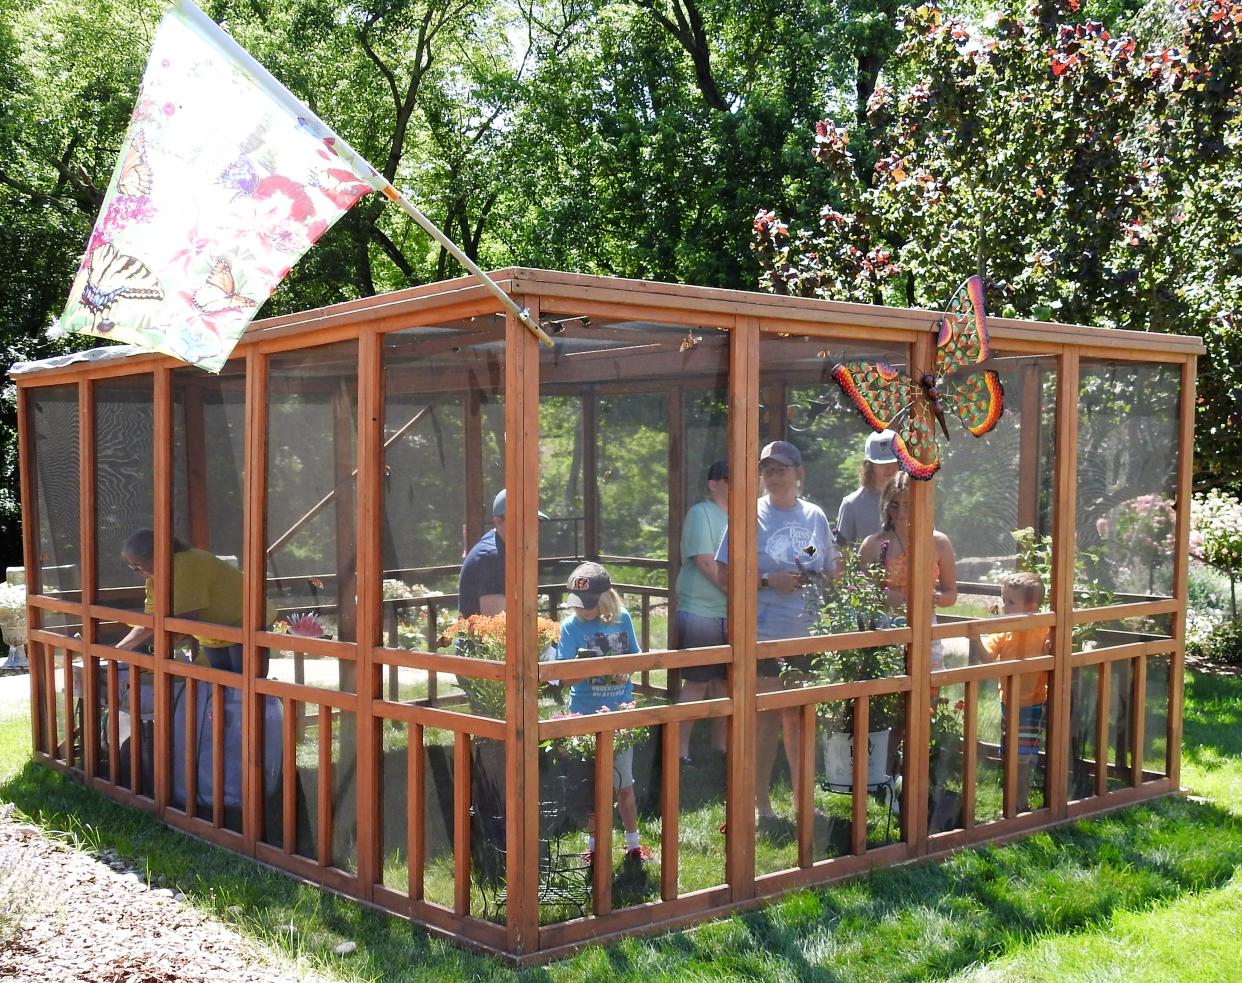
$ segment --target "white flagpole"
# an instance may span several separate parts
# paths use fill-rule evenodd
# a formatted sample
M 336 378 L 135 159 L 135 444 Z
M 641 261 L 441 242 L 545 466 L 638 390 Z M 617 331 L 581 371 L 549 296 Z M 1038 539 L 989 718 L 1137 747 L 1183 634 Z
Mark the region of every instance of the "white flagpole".
M 357 175 L 396 203 L 486 287 L 495 295 L 505 309 L 519 319 L 545 347 L 553 348 L 553 341 L 534 321 L 527 310 L 519 308 L 512 298 L 400 192 L 394 187 L 343 139 L 327 126 L 254 58 L 190 0 L 177 0 L 175 6 L 182 16 L 197 27 L 201 36 L 211 39 L 226 57 L 233 59 L 243 70 L 266 88 L 294 118 L 301 117 L 321 132 L 332 135 L 346 159 L 360 161 L 371 173 Z
M 507 310 L 520 320 L 546 348 L 553 348 L 553 341 L 532 319 L 528 310 L 519 308 L 510 296 L 472 261 L 468 256 L 403 194 L 390 184 L 382 190 L 387 198 L 397 204 L 455 258 L 463 267 L 476 276 L 493 292 Z

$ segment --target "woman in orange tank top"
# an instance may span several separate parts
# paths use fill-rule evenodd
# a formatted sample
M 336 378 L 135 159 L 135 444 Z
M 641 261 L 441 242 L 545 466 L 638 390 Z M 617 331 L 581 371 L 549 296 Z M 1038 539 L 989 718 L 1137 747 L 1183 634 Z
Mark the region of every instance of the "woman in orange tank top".
M 882 521 L 881 530 L 865 539 L 860 548 L 860 557 L 865 565 L 883 567 L 885 590 L 890 610 L 903 620 L 907 614 L 907 595 L 909 579 L 908 559 L 910 477 L 902 471 L 887 482 L 881 496 L 880 506 Z M 953 606 L 957 598 L 957 587 L 954 550 L 950 538 L 938 531 L 933 531 L 933 601 L 936 608 Z M 941 644 L 933 641 L 932 660 L 934 670 L 942 667 Z

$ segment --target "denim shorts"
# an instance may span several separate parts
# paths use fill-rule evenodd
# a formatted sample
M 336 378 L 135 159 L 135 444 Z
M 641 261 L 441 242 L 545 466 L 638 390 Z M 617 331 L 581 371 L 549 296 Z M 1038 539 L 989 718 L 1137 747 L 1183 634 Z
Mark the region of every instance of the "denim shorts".
M 727 644 L 727 620 L 722 617 L 707 617 L 681 610 L 677 611 L 677 643 L 679 648 L 700 648 Z M 723 663 L 714 665 L 685 667 L 681 671 L 682 681 L 704 682 L 716 679 L 725 680 L 727 668 Z

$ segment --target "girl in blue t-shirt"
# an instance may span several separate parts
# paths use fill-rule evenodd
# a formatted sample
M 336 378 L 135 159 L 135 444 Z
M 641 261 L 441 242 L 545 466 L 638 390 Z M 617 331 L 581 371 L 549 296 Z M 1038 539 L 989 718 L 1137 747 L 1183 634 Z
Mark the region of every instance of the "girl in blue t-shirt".
M 631 619 L 606 570 L 599 563 L 587 562 L 578 566 L 568 578 L 566 605 L 574 612 L 562 622 L 557 659 L 575 659 L 581 651 L 585 657 L 637 654 L 640 650 Z M 570 691 L 570 712 L 578 714 L 589 714 L 617 709 L 634 701 L 629 672 L 592 677 L 572 684 Z M 626 837 L 626 860 L 640 862 L 650 859 L 652 853 L 640 844 L 633 773 L 633 747 L 615 754 L 613 774 L 614 789 Z M 588 849 L 593 855 L 595 843 L 593 833 L 588 838 Z M 594 829 L 594 816 L 588 818 L 588 828 Z

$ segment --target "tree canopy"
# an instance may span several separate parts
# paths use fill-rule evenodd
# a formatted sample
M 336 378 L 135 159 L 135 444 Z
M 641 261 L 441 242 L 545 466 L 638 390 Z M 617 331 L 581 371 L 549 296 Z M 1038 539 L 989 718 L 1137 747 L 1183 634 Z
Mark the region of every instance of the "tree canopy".
M 1240 389 L 1239 291 L 1239 4 L 1216 1 L 1152 2 L 1136 12 L 1130 0 L 1051 0 L 1024 8 L 901 6 L 890 0 L 490 0 L 204 0 L 203 8 L 487 268 L 511 263 L 740 288 L 757 287 L 879 302 L 937 306 L 963 276 L 982 268 L 997 312 L 1152 330 L 1195 331 L 1209 344 L 1202 380 L 1201 459 L 1215 481 L 1239 483 L 1242 420 L 1228 417 Z M 0 261 L 5 268 L 2 333 L 9 359 L 47 355 L 65 345 L 43 335 L 66 295 L 122 141 L 163 0 L 0 0 L 0 152 Z M 456 263 L 403 215 L 372 195 L 345 217 L 295 268 L 261 313 L 278 314 L 457 275 Z M 12 399 L 3 406 L 4 473 L 0 477 L 0 540 L 11 559 L 19 554 Z

